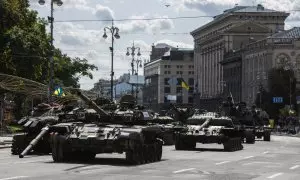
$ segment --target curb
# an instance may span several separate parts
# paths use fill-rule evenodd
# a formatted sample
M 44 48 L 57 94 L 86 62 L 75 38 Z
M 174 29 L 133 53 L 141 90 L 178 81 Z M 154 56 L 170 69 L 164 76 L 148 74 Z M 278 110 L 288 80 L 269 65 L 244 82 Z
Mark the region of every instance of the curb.
M 11 148 L 11 145 L 0 145 L 0 149 Z

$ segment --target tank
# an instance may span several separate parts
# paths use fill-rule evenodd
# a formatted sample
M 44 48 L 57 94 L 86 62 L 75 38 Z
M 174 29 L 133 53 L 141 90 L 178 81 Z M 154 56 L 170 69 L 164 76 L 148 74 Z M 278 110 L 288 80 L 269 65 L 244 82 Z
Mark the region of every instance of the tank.
M 61 106 L 57 104 L 50 104 L 42 103 L 35 107 L 32 112 L 30 116 L 27 116 L 18 121 L 18 124 L 23 126 L 24 132 L 13 136 L 11 151 L 12 155 L 18 155 L 29 145 L 32 140 L 34 140 L 43 129 L 47 125 L 51 125 L 57 123 L 59 118 L 58 119 L 58 114 L 59 114 L 61 110 Z M 40 141 L 35 143 L 36 147 L 33 150 L 37 153 L 49 153 L 51 152 L 50 145 L 48 142 L 47 137 L 49 136 L 44 136 Z
M 225 151 L 233 151 L 242 150 L 243 146 L 241 141 L 242 131 L 236 128 L 235 127 L 231 118 L 225 116 L 221 116 L 217 113 L 213 112 L 205 112 L 200 114 L 196 113 L 187 119 L 183 125 L 175 131 L 175 150 L 191 150 L 195 148 L 197 143 L 207 144 L 212 143 L 223 144 Z
M 37 116 L 34 115 L 30 117 L 20 120 L 19 123 L 25 127 L 25 133 L 16 135 L 13 138 L 12 150 L 12 154 L 19 155 L 20 159 L 30 152 L 37 154 L 38 153 L 49 154 L 51 151 L 49 140 L 50 136 L 49 131 L 50 127 L 56 124 L 64 122 L 65 123 L 69 122 L 84 121 L 87 116 L 90 122 L 98 121 L 100 117 L 94 109 L 90 109 L 80 106 L 77 102 L 73 102 L 65 105 L 59 105 L 61 106 L 55 105 L 54 107 L 46 105 L 51 109 L 45 113 L 41 115 L 39 114 L 41 110 L 40 108 L 36 108 L 35 112 L 34 112 Z
M 157 113 L 153 112 L 149 112 L 151 113 L 153 118 L 149 121 L 149 125 L 157 125 L 161 127 L 162 131 L 161 137 L 163 141 L 163 145 L 174 145 L 175 141 L 174 126 L 175 128 L 178 124 L 178 122 L 173 119 L 168 113 L 164 112 Z
M 227 101 L 223 102 L 222 105 L 222 113 L 232 118 L 235 126 L 243 130 L 243 138 L 242 136 L 243 141 L 247 143 L 254 144 L 255 142 L 255 138 L 263 138 L 265 142 L 266 141 L 270 141 L 270 137 L 271 131 L 269 127 L 267 125 L 268 122 L 264 122 L 263 119 L 267 116 L 263 116 L 267 113 L 259 113 L 261 112 L 265 112 L 258 109 L 254 106 L 252 106 L 252 108 L 247 107 L 247 105 L 245 102 L 233 103 L 231 98 L 229 96 L 227 100 Z
M 100 116 L 100 120 L 90 123 L 81 122 L 65 123 L 60 123 L 50 127 L 50 141 L 52 152 L 52 157 L 55 162 L 61 162 L 75 160 L 91 160 L 95 158 L 96 154 L 105 153 L 125 153 L 126 160 L 132 164 L 142 164 L 150 162 L 160 161 L 162 157 L 162 141 L 160 137 L 161 131 L 161 127 L 154 125 L 149 125 L 147 121 L 152 118 L 148 112 L 143 110 L 142 106 L 137 106 L 129 95 L 123 96 L 116 110 L 106 111 L 100 107 L 93 101 L 79 91 L 78 92 L 78 96 L 93 108 Z

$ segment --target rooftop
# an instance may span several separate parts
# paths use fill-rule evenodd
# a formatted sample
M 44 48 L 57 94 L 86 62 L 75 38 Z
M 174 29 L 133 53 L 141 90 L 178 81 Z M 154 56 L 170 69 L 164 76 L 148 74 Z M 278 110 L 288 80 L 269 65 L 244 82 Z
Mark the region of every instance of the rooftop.
M 258 6 L 240 6 L 236 5 L 236 6 L 230 9 L 223 11 L 223 13 L 216 16 L 214 16 L 214 20 L 202 26 L 191 32 L 192 35 L 198 31 L 199 31 L 214 24 L 218 21 L 222 19 L 235 13 L 261 13 L 261 12 L 270 14 L 271 13 L 276 13 L 280 12 L 283 13 L 282 16 L 287 16 L 290 14 L 281 11 L 271 10 L 273 9 L 269 9 L 263 8 L 265 7 L 260 4 L 256 5 Z
M 284 31 L 274 34 L 268 38 L 300 38 L 300 27 L 293 27 L 292 29 Z

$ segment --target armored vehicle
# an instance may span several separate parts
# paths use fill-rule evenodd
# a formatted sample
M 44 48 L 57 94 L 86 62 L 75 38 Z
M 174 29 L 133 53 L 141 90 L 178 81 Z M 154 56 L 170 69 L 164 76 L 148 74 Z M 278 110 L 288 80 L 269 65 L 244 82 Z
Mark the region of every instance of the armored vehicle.
M 48 113 L 52 112 L 51 116 L 46 116 L 47 113 L 40 116 L 35 117 L 31 117 L 25 118 L 18 122 L 25 125 L 23 126 L 27 128 L 24 134 L 14 135 L 12 149 L 13 154 L 19 154 L 19 157 L 22 158 L 30 152 L 43 153 L 47 154 L 51 152 L 51 149 L 49 141 L 49 127 L 59 123 L 63 123 L 81 121 L 86 121 L 86 117 L 90 122 L 99 120 L 100 116 L 96 112 L 95 110 L 82 107 L 77 104 L 79 103 L 70 103 L 65 105 L 57 106 Z
M 56 104 L 50 104 L 42 103 L 33 109 L 33 110 L 30 116 L 25 117 L 18 121 L 18 124 L 23 126 L 24 132 L 13 136 L 11 151 L 12 155 L 19 155 L 30 143 L 37 135 L 41 132 L 42 128 L 46 126 L 46 124 L 52 125 L 58 122 L 58 114 L 60 111 L 62 107 L 60 105 Z M 51 151 L 50 145 L 48 142 L 48 136 L 43 137 L 33 150 L 39 153 L 50 153 Z
M 206 144 L 210 143 L 214 143 L 223 144 L 225 151 L 233 151 L 242 150 L 243 146 L 241 140 L 241 131 L 235 128 L 231 118 L 224 116 L 220 116 L 216 113 L 212 112 L 206 112 L 202 114 L 195 114 L 187 119 L 184 125 L 180 129 L 179 127 L 175 135 L 175 150 L 191 150 L 195 148 L 197 142 L 200 143 Z
M 80 158 L 82 160 L 90 160 L 94 158 L 96 154 L 103 153 L 121 153 L 125 152 L 126 156 L 126 160 L 133 164 L 140 164 L 149 162 L 160 161 L 162 156 L 162 140 L 158 137 L 161 133 L 161 128 L 155 125 L 151 126 L 147 125 L 147 121 L 151 117 L 148 112 L 143 111 L 141 107 L 137 106 L 131 101 L 126 101 L 126 99 L 132 99 L 132 97 L 124 96 L 121 100 L 119 105 L 115 111 L 106 111 L 104 110 L 79 91 L 78 90 L 78 95 L 94 109 L 100 116 L 100 120 L 90 123 L 79 122 L 67 123 L 60 123 L 50 127 L 50 140 L 52 151 L 52 157 L 55 162 L 59 162 L 72 160 Z
M 159 136 L 162 138 L 164 146 L 165 145 L 174 145 L 175 140 L 174 127 L 175 127 L 179 124 L 173 118 L 166 113 L 156 113 L 152 112 L 152 118 L 149 122 L 149 125 L 155 125 L 155 124 L 161 127 L 162 131 L 162 134 Z
M 235 125 L 237 127 L 243 130 L 243 135 L 242 140 L 246 139 L 246 143 L 255 143 L 255 137 L 259 138 L 263 137 L 264 141 L 270 141 L 270 128 L 265 124 L 268 124 L 268 117 L 267 119 L 265 114 L 265 112 L 258 109 L 254 106 L 252 106 L 252 109 L 248 108 L 245 102 L 241 102 L 237 103 L 234 104 L 231 97 L 228 97 L 227 101 L 223 102 L 222 106 L 223 114 L 232 118 Z M 264 121 L 265 117 L 267 121 Z

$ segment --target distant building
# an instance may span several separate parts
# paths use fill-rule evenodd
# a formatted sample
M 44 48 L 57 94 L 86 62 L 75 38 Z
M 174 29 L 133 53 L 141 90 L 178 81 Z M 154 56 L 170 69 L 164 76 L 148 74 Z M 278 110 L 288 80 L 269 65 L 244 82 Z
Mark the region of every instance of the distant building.
M 217 101 L 219 96 L 224 93 L 224 81 L 223 66 L 219 63 L 224 60 L 224 55 L 229 52 L 235 51 L 244 47 L 248 44 L 265 38 L 273 34 L 284 30 L 284 22 L 290 13 L 281 12 L 268 9 L 259 4 L 256 6 L 235 6 L 235 7 L 224 11 L 221 15 L 215 16 L 213 21 L 191 32 L 194 39 L 195 49 L 194 61 L 195 67 L 195 77 L 196 81 L 195 85 L 199 86 L 200 99 L 201 103 L 206 108 L 215 109 L 217 105 Z
M 289 30 L 280 32 L 273 35 L 262 40 L 252 43 L 248 45 L 243 49 L 242 64 L 242 100 L 249 103 L 254 103 L 256 96 L 259 91 L 259 85 L 262 84 L 265 89 L 268 89 L 268 73 L 272 68 L 279 67 L 284 67 L 291 68 L 295 73 L 297 80 L 297 88 L 300 88 L 300 27 L 295 27 Z
M 152 51 L 150 57 L 150 61 L 144 64 L 145 87 L 143 89 L 143 100 L 144 104 L 157 111 L 168 106 L 170 102 L 184 104 L 193 104 L 194 82 L 194 76 L 193 49 L 186 49 L 173 47 L 166 45 L 159 44 L 152 47 Z M 187 90 L 181 86 L 180 79 L 184 80 L 190 88 Z

